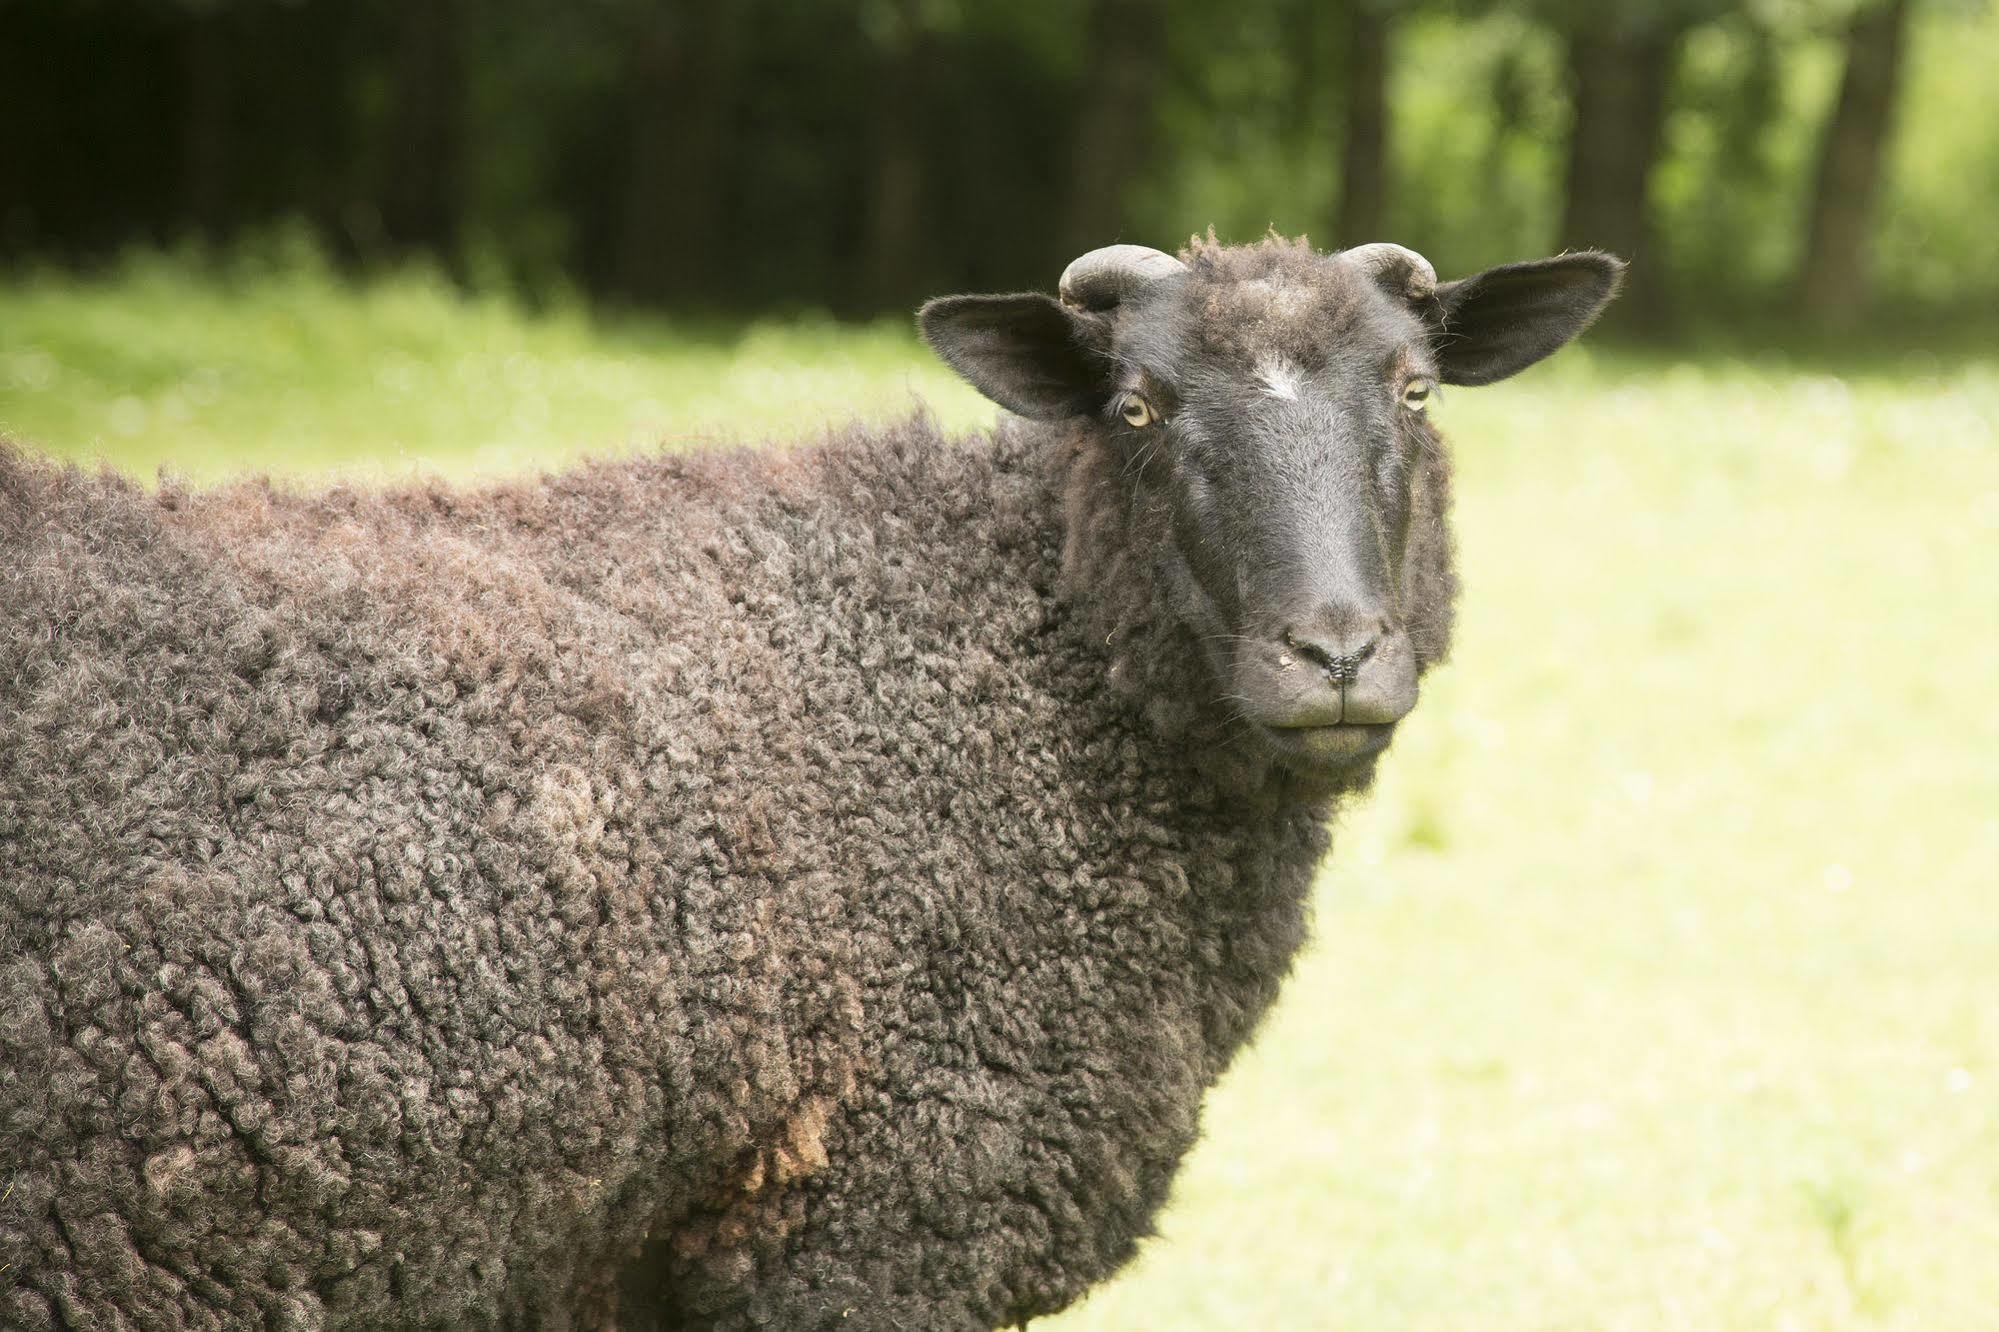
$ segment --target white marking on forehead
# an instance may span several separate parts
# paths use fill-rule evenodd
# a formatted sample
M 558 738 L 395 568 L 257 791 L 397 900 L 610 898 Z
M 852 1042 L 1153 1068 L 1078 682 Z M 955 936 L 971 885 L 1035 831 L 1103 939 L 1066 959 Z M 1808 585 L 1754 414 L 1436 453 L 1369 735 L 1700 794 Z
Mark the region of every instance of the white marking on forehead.
M 1294 401 L 1299 397 L 1300 373 L 1297 368 L 1280 356 L 1270 355 L 1259 361 L 1255 368 L 1255 376 L 1265 392 L 1270 396 L 1281 400 Z

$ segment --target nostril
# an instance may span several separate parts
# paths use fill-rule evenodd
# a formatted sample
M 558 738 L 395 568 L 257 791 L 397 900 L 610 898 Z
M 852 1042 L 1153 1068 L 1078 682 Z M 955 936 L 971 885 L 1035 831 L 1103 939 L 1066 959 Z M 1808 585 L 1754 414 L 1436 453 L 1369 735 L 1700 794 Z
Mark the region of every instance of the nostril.
M 1286 628 L 1281 635 L 1281 641 L 1297 654 L 1322 667 L 1326 666 L 1329 659 L 1326 650 L 1318 644 L 1298 637 L 1292 629 Z
M 1342 684 L 1353 684 L 1353 678 L 1361 673 L 1361 663 L 1373 655 L 1373 644 L 1368 643 L 1342 656 L 1336 656 L 1325 670 Z
M 1358 650 L 1333 658 L 1324 667 L 1337 683 L 1344 687 L 1353 683 L 1357 676 L 1361 666 L 1374 650 L 1374 643 L 1370 642 Z
M 1284 643 L 1293 650 L 1320 667 L 1341 687 L 1352 684 L 1357 677 L 1360 668 L 1373 653 L 1379 640 L 1371 638 L 1357 648 L 1344 652 L 1321 640 L 1299 636 L 1287 627 L 1282 636 Z

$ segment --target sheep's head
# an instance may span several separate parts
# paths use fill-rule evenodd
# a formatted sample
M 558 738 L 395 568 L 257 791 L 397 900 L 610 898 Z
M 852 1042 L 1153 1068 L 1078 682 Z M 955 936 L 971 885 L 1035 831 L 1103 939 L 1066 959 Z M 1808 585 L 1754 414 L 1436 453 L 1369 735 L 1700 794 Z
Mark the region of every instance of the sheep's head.
M 1078 422 L 1083 447 L 1118 484 L 1124 509 L 1154 515 L 1150 571 L 1183 640 L 1197 645 L 1215 703 L 1262 754 L 1294 770 L 1330 773 L 1378 755 L 1416 699 L 1419 674 L 1446 649 L 1454 581 L 1445 519 L 1447 463 L 1427 413 L 1439 385 L 1481 385 L 1506 377 L 1547 356 L 1585 329 L 1616 290 L 1623 265 L 1605 254 L 1581 253 L 1496 268 L 1440 285 L 1428 261 L 1401 246 L 1375 244 L 1328 255 L 1275 239 L 1236 249 L 1198 243 L 1179 258 L 1129 244 L 1091 252 L 1069 266 L 1058 298 L 1037 294 L 945 297 L 925 305 L 919 320 L 930 346 L 985 395 L 1022 417 Z

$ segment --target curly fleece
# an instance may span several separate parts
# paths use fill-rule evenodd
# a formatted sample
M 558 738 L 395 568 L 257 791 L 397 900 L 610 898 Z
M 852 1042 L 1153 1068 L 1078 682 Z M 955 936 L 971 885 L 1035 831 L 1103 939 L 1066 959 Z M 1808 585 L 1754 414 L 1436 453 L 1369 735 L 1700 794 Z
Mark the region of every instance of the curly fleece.
M 1231 754 L 1181 667 L 1199 657 L 1161 617 L 1150 572 L 1162 517 L 1133 502 L 1086 428 L 1019 426 L 948 442 L 921 419 L 788 452 L 712 451 L 603 464 L 496 489 L 149 491 L 0 448 L 0 1316 L 5 1328 L 991 1327 L 1061 1308 L 1130 1257 L 1196 1133 L 1200 1100 L 1267 1009 L 1304 931 L 1306 894 L 1337 793 Z M 1430 451 L 1416 543 L 1425 655 L 1442 653 L 1450 600 L 1442 451 Z

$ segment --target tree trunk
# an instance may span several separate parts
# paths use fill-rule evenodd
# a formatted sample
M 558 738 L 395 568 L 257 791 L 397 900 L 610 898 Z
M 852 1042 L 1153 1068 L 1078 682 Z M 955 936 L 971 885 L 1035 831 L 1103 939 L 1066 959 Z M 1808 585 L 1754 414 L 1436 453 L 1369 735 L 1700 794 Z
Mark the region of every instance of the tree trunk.
M 718 4 L 682 3 L 654 7 L 633 35 L 627 77 L 631 136 L 613 279 L 622 294 L 647 304 L 697 299 L 716 290 L 723 266 L 720 194 L 733 104 L 729 101 L 727 18 Z
M 457 0 L 405 0 L 401 7 L 389 124 L 388 173 L 382 208 L 384 233 L 392 245 L 406 249 L 429 248 L 448 255 L 458 239 L 462 160 L 462 32 Z
M 918 127 L 923 105 L 922 74 L 930 65 L 931 53 L 921 16 L 921 0 L 901 0 L 882 54 L 883 63 L 875 107 L 874 146 L 865 243 L 867 287 L 862 304 L 880 309 L 906 303 L 914 296 L 922 273 L 922 154 Z
M 1143 166 L 1150 143 L 1154 96 L 1164 44 L 1165 9 L 1153 0 L 1098 0 L 1091 14 L 1088 43 L 1092 57 L 1085 75 L 1087 83 L 1071 154 L 1068 213 L 1062 233 L 1070 256 L 1124 239 L 1122 231 L 1129 188 Z
M 1350 2 L 1346 8 L 1345 43 L 1341 90 L 1344 113 L 1339 206 L 1334 244 L 1346 247 L 1382 239 L 1386 206 L 1388 110 L 1386 93 L 1389 19 L 1385 11 L 1369 3 Z
M 1611 312 L 1618 322 L 1634 327 L 1655 327 L 1664 320 L 1660 260 L 1651 233 L 1649 183 L 1660 146 L 1668 91 L 1679 34 L 1678 29 L 1652 27 L 1640 29 L 1597 28 L 1572 31 L 1567 45 L 1574 114 L 1567 171 L 1565 208 L 1558 243 L 1562 248 L 1600 248 L 1617 254 L 1633 264 L 1624 295 Z
M 229 101 L 229 46 L 224 14 L 215 8 L 202 8 L 188 15 L 183 50 L 187 102 L 182 128 L 182 212 L 186 221 L 211 239 L 225 228 Z
M 1908 0 L 1888 0 L 1855 17 L 1846 37 L 1846 66 L 1837 101 L 1823 139 L 1809 222 L 1807 249 L 1798 284 L 1798 303 L 1806 315 L 1836 327 L 1852 327 L 1866 308 L 1869 281 L 1868 246 L 1885 153 L 1899 92 Z

